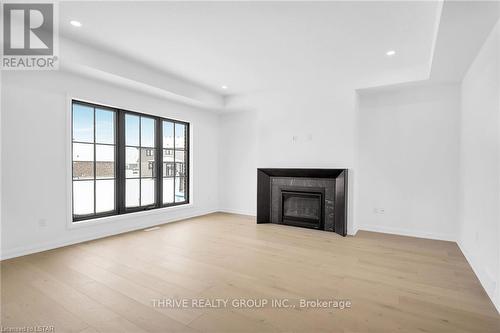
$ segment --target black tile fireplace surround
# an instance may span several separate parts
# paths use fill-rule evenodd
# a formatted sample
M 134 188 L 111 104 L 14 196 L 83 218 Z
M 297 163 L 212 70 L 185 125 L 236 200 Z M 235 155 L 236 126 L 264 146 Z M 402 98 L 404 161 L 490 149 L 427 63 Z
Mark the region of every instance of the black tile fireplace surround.
M 258 176 L 257 193 L 257 223 L 275 223 L 335 232 L 343 236 L 346 236 L 347 204 L 347 169 L 267 169 L 257 169 Z

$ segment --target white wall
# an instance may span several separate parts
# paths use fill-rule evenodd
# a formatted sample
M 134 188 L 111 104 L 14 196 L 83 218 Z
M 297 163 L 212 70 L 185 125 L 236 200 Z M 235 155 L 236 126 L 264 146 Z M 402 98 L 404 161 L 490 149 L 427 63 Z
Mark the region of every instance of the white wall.
M 2 152 L 2 199 L 1 226 L 2 236 L 1 253 L 3 258 L 130 230 L 217 210 L 218 202 L 217 186 L 218 162 L 218 116 L 212 112 L 169 102 L 165 100 L 59 71 L 31 71 L 15 72 L 2 72 L 1 104 L 2 108 L 1 136 Z M 71 138 L 67 135 L 68 94 L 91 101 L 191 122 L 193 135 L 192 150 L 194 170 L 192 175 L 193 187 L 192 196 L 193 204 L 187 207 L 182 206 L 111 218 L 108 222 L 72 229 L 67 226 L 70 195 L 67 182 L 67 163 L 69 159 L 67 145 Z
M 2 124 L 2 120 L 1 122 L 3 111 L 2 94 L 0 93 L 0 250 L 2 247 L 2 195 L 3 191 L 2 176 L 3 151 L 2 146 L 2 130 L 1 132 Z M 3 71 L 0 71 L 0 91 L 1 93 L 2 87 L 2 81 Z
M 353 168 L 355 153 L 355 90 L 344 87 L 304 87 L 304 90 L 280 90 L 265 92 L 258 92 L 243 97 L 239 95 L 228 100 L 227 107 L 234 109 L 247 110 L 242 112 L 224 114 L 220 116 L 220 180 L 220 206 L 222 210 L 256 215 L 256 204 L 257 168 L 287 167 L 320 168 Z M 350 205 L 348 228 L 349 233 L 353 231 L 352 208 Z M 350 194 L 352 194 L 352 178 L 350 173 Z
M 461 139 L 460 204 L 461 211 L 459 244 L 488 294 L 500 311 L 500 199 L 500 21 L 486 41 L 466 74 L 462 83 Z
M 249 215 L 255 215 L 256 199 L 257 173 L 257 143 L 256 139 L 257 135 L 257 120 L 255 116 L 252 112 L 238 112 L 238 113 L 223 115 L 220 116 L 219 144 L 219 208 L 223 211 Z
M 362 92 L 359 96 L 359 150 L 357 221 L 360 229 L 422 237 L 450 240 L 456 240 L 458 199 L 459 121 L 459 85 L 425 85 L 388 88 L 380 91 Z

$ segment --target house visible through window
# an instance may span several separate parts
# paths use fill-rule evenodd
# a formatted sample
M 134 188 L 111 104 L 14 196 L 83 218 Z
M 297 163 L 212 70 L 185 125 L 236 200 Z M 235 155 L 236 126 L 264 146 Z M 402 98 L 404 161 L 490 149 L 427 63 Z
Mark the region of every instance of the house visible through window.
M 163 203 L 168 204 L 186 202 L 188 194 L 186 190 L 187 186 L 188 178 L 185 172 L 187 163 L 188 149 L 188 142 L 187 138 L 188 128 L 188 124 L 184 123 L 175 123 L 163 120 L 162 125 L 163 140 L 162 138 L 163 157 Z
M 73 220 L 78 221 L 102 216 L 122 214 L 135 211 L 189 203 L 188 185 L 189 127 L 188 123 L 76 101 L 72 102 L 72 156 L 73 191 L 72 196 Z

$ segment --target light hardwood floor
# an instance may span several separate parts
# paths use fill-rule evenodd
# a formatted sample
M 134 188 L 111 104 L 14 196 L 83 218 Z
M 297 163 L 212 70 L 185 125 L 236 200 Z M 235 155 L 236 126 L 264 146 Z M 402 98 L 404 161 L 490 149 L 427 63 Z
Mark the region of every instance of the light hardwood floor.
M 500 332 L 500 318 L 459 249 L 455 243 L 366 232 L 359 232 L 356 237 L 343 238 L 333 233 L 270 224 L 256 225 L 253 218 L 227 214 L 212 214 L 206 216 L 164 225 L 158 230 L 148 232 L 138 231 L 13 259 L 1 262 L 1 318 L 3 327 L 20 327 L 38 325 L 53 325 L 56 332 L 363 332 Z M 289 299 L 291 304 L 299 305 L 299 299 L 347 299 L 353 303 L 350 309 L 279 308 L 245 309 L 232 307 L 215 309 L 153 307 L 153 299 L 229 299 L 228 306 L 235 299 Z

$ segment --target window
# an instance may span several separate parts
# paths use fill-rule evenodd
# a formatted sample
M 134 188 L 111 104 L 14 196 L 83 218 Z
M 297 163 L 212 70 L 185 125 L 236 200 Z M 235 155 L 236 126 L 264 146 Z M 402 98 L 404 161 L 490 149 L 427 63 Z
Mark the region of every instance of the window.
M 72 166 L 73 184 L 72 188 L 73 220 L 77 221 L 105 216 L 150 209 L 189 203 L 189 127 L 188 123 L 76 101 L 72 102 Z
M 108 109 L 79 104 L 73 104 L 73 111 L 72 152 L 73 158 L 72 168 L 73 186 L 73 217 L 90 217 L 105 213 L 112 213 L 116 211 L 115 198 L 115 160 L 116 152 L 115 135 L 116 111 Z
M 139 115 L 126 113 L 125 118 L 125 157 L 127 169 L 125 187 L 125 204 L 127 208 L 134 207 L 141 207 L 154 206 L 156 203 L 156 175 L 155 168 L 148 168 L 149 163 L 155 165 L 155 149 L 150 149 L 156 147 L 155 131 L 156 125 L 156 119 Z
M 187 124 L 183 123 L 175 123 L 164 120 L 162 123 L 162 128 L 163 138 L 162 142 L 163 154 L 163 204 L 182 203 L 187 202 L 187 194 L 186 190 L 187 180 L 186 170 L 187 158 Z

